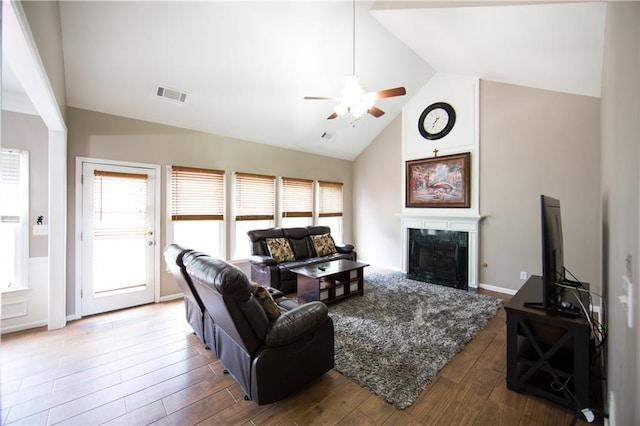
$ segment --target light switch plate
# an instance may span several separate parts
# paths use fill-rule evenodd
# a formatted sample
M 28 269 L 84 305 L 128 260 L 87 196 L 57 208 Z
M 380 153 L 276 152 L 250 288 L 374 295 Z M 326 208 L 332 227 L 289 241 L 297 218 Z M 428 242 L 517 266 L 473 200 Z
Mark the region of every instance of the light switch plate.
M 623 304 L 627 319 L 627 324 L 629 328 L 633 328 L 633 320 L 634 314 L 633 310 L 634 302 L 634 296 L 633 287 L 628 277 L 625 275 L 623 276 L 622 291 L 623 296 L 620 299 Z
M 48 235 L 48 225 L 33 225 L 33 235 L 36 236 Z

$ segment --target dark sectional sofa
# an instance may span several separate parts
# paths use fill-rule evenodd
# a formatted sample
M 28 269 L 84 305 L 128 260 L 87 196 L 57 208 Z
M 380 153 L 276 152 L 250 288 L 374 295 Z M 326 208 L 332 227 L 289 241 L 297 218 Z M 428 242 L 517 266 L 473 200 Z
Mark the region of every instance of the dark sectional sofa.
M 319 257 L 310 236 L 330 234 L 330 228 L 326 226 L 306 226 L 308 227 L 284 228 L 274 228 L 249 231 L 248 235 L 251 242 L 251 250 L 252 254 L 249 260 L 251 267 L 251 279 L 261 285 L 278 289 L 287 294 L 295 292 L 297 288 L 297 275 L 291 269 L 307 265 L 316 264 L 338 259 L 357 260 L 357 255 L 352 244 L 341 245 L 335 245 L 335 252 Z M 279 262 L 271 256 L 267 243 L 267 239 L 276 239 L 284 238 L 288 241 L 296 260 Z
M 284 296 L 280 291 L 252 284 L 243 272 L 236 266 L 210 256 L 172 244 L 165 249 L 167 264 L 185 293 L 186 318 L 200 338 L 217 356 L 227 373 L 231 374 L 245 394 L 245 399 L 250 399 L 260 405 L 273 403 L 299 390 L 334 367 L 334 333 L 333 322 L 324 303 L 317 301 L 301 304 Z

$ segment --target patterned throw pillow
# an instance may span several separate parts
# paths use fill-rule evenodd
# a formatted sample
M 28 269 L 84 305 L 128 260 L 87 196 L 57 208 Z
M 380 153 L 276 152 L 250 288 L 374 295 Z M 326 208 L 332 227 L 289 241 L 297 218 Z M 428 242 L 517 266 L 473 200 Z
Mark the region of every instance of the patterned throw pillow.
M 319 256 L 325 256 L 331 254 L 336 253 L 335 244 L 330 234 L 324 234 L 320 235 L 312 235 L 310 236 L 317 254 Z
M 283 238 L 272 238 L 274 239 L 267 238 L 266 241 L 271 258 L 272 257 L 279 263 L 286 261 L 294 261 L 295 257 L 292 250 L 290 245 L 287 239 Z
M 269 321 L 272 321 L 279 317 L 281 313 L 276 303 L 269 292 L 266 288 L 255 283 L 251 282 L 250 284 L 252 292 L 254 296 L 264 310 Z

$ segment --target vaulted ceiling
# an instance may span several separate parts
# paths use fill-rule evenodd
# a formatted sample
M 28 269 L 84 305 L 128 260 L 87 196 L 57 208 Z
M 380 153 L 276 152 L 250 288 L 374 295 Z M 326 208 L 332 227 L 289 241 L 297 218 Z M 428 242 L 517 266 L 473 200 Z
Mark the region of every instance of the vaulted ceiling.
M 600 92 L 606 2 L 504 2 L 434 1 L 382 2 L 360 1 L 356 3 L 354 56 L 352 3 L 348 1 L 207 1 L 193 2 L 61 1 L 60 8 L 68 106 L 155 122 L 345 159 L 354 159 L 401 111 L 404 104 L 438 72 L 467 75 L 502 82 L 597 97 Z M 370 92 L 404 85 L 407 96 L 378 100 L 376 105 L 387 113 L 378 119 L 367 115 L 354 124 L 348 119 L 327 120 L 335 102 L 303 100 L 306 95 L 339 96 L 344 74 L 352 74 L 355 57 L 355 72 Z M 154 96 L 158 85 L 188 93 L 184 105 Z M 3 93 L 20 91 L 17 83 L 10 78 L 3 80 Z

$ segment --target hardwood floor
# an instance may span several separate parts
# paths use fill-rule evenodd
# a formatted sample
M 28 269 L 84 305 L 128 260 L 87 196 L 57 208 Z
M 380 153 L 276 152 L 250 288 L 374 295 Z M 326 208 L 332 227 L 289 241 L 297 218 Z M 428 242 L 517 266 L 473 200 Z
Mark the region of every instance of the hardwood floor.
M 182 300 L 140 307 L 93 316 L 69 323 L 66 328 L 54 331 L 38 330 L 3 335 L 0 343 L 2 424 L 46 425 L 50 424 L 89 425 L 99 424 L 130 425 L 154 424 L 185 425 L 223 424 L 246 425 L 284 424 L 365 425 L 569 425 L 574 412 L 546 400 L 507 390 L 505 383 L 505 313 L 502 308 L 483 330 L 443 369 L 412 406 L 404 410 L 398 410 L 334 370 L 328 373 L 298 393 L 274 404 L 262 406 L 243 400 L 242 391 L 231 377 L 222 373 L 222 366 L 213 353 L 207 350 L 192 333 L 184 318 L 184 306 Z

